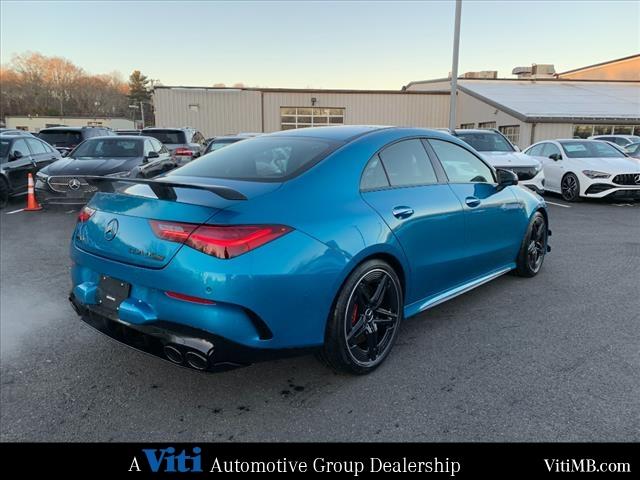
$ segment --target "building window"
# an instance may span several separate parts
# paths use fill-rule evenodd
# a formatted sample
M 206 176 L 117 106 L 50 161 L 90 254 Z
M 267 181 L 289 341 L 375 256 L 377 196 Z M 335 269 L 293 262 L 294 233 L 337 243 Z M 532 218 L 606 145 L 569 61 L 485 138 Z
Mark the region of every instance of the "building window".
M 481 129 L 495 129 L 496 127 L 496 123 L 495 121 L 493 122 L 480 122 L 477 126 Z
M 613 134 L 624 135 L 640 135 L 640 125 L 574 125 L 573 134 L 573 138 L 587 138 L 594 135 L 609 135 Z
M 508 138 L 513 145 L 517 145 L 519 142 L 520 125 L 511 125 L 509 126 L 502 126 L 498 129 L 504 136 Z
M 460 125 L 460 129 L 474 129 L 475 127 L 475 123 L 465 123 Z
M 328 108 L 306 107 L 281 107 L 280 111 L 281 117 L 281 130 L 285 130 L 309 127 L 314 127 L 334 125 L 344 125 L 345 108 Z
M 199 110 L 199 104 L 190 104 L 188 107 L 189 110 L 191 111 L 198 112 Z

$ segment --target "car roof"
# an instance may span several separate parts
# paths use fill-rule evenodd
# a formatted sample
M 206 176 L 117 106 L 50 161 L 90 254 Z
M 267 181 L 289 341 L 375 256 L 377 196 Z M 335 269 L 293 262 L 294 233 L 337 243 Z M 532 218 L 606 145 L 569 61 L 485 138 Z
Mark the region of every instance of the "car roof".
M 47 127 L 40 130 L 40 132 L 53 130 L 53 131 L 57 130 L 78 131 L 82 131 L 82 130 L 98 128 L 103 129 L 108 129 L 108 127 L 94 126 L 84 126 L 80 127 L 66 126 L 57 126 L 53 127 Z
M 143 129 L 142 128 L 141 132 L 150 131 L 159 131 L 170 130 L 185 131 L 194 130 L 194 128 L 190 127 L 147 127 Z
M 31 133 L 27 132 L 21 133 L 23 132 L 13 131 L 2 131 L 4 132 L 0 132 L 0 137 L 5 138 L 19 138 L 30 137 L 34 137 Z
M 268 134 L 267 136 L 281 136 L 304 137 L 309 137 L 337 141 L 347 141 L 362 135 L 376 131 L 394 127 L 382 126 L 358 125 L 349 125 L 346 126 L 312 127 L 280 131 Z
M 457 134 L 466 133 L 482 133 L 499 134 L 499 133 L 492 129 L 456 129 L 453 131 Z
M 143 140 L 147 138 L 152 138 L 154 137 L 150 137 L 141 135 L 101 135 L 99 136 L 94 136 L 85 140 L 87 141 L 99 139 L 103 139 L 126 140 L 128 139 L 133 140 Z

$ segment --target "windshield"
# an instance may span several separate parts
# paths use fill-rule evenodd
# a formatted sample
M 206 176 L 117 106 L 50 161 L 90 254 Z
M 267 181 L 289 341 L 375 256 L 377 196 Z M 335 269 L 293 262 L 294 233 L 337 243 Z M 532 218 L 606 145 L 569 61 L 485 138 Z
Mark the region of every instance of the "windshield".
M 0 157 L 6 157 L 8 154 L 11 142 L 9 141 L 11 140 L 0 140 Z
M 456 136 L 471 146 L 476 150 L 480 152 L 513 152 L 514 150 L 510 143 L 497 133 L 491 132 L 459 132 Z
M 328 154 L 335 144 L 322 139 L 308 138 L 298 138 L 282 136 L 262 137 L 238 142 L 205 155 L 167 174 L 176 175 L 258 181 L 282 181 L 297 175 L 311 166 Z
M 585 158 L 618 157 L 625 157 L 625 155 L 613 146 L 605 142 L 596 140 L 594 141 L 566 141 L 560 142 L 568 158 Z
M 144 130 L 141 134 L 155 138 L 164 144 L 182 144 L 187 143 L 186 136 L 184 132 L 180 130 Z
M 73 147 L 81 143 L 82 139 L 81 133 L 77 131 L 59 130 L 51 131 L 41 130 L 38 135 L 41 139 L 54 146 L 63 147 Z
M 242 139 L 226 139 L 222 140 L 215 140 L 209 143 L 209 145 L 208 145 L 205 153 L 208 153 L 219 149 L 241 140 Z
M 631 144 L 626 147 L 625 148 L 626 151 L 631 154 L 635 154 L 640 152 L 640 143 L 633 143 L 635 144 Z
M 142 142 L 137 140 L 129 139 L 123 139 L 115 137 L 95 139 L 88 140 L 77 147 L 70 155 L 72 158 L 117 158 L 138 157 L 142 156 Z

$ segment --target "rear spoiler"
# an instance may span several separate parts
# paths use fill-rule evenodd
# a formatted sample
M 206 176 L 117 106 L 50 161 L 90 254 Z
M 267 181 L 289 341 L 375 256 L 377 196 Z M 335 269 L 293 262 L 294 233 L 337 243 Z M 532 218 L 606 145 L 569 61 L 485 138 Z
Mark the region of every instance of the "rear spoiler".
M 82 179 L 87 181 L 87 183 L 96 187 L 101 191 L 112 193 L 116 191 L 114 183 L 122 183 L 141 184 L 148 185 L 158 199 L 176 201 L 177 199 L 176 188 L 192 189 L 208 191 L 217 195 L 227 200 L 247 200 L 246 196 L 240 192 L 229 187 L 210 185 L 172 182 L 161 180 L 155 180 L 135 178 L 128 178 L 97 176 L 83 176 Z

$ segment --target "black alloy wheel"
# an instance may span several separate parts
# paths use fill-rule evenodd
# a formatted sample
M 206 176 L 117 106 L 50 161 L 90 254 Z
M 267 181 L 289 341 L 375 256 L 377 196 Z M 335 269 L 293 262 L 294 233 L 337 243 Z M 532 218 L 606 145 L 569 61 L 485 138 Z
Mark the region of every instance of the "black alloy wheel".
M 400 282 L 394 270 L 385 262 L 373 260 L 365 263 L 356 269 L 345 283 L 339 295 L 328 329 L 326 343 L 321 357 L 333 368 L 358 374 L 368 373 L 381 364 L 389 353 L 395 341 L 402 317 L 403 305 L 403 297 Z
M 548 231 L 546 219 L 540 212 L 536 212 L 531 220 L 521 247 L 516 264 L 515 274 L 524 277 L 532 277 L 539 273 L 543 263 L 548 247 Z
M 561 185 L 562 196 L 566 201 L 570 202 L 574 202 L 580 200 L 580 186 L 579 181 L 575 174 L 569 173 L 562 178 Z

